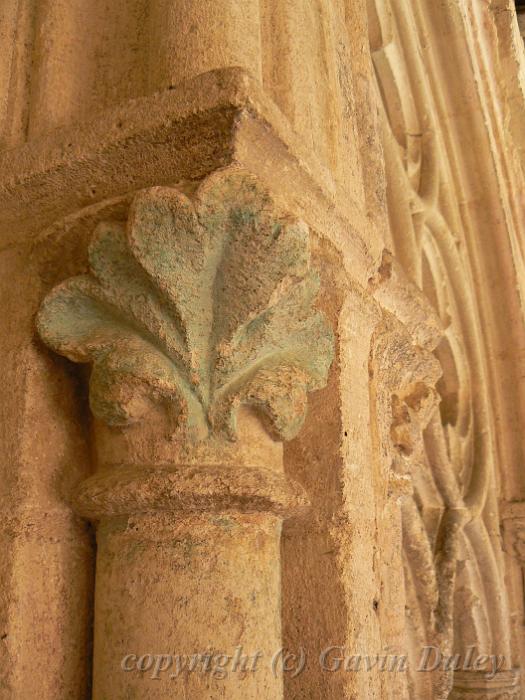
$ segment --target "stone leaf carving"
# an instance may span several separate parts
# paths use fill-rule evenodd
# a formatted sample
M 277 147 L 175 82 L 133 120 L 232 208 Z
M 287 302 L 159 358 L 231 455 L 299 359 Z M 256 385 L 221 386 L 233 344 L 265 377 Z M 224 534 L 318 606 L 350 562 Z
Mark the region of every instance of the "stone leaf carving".
M 100 223 L 89 246 L 89 274 L 71 278 L 53 289 L 42 304 L 37 321 L 40 337 L 52 348 L 75 362 L 92 363 L 90 402 L 93 413 L 110 425 L 126 425 L 141 419 L 154 401 L 164 403 L 193 439 L 202 439 L 211 434 L 235 438 L 237 406 L 247 403 L 258 410 L 274 438 L 289 439 L 296 435 L 305 418 L 308 391 L 324 386 L 333 355 L 333 334 L 323 314 L 312 309 L 319 287 L 318 275 L 310 268 L 309 233 L 306 224 L 277 215 L 270 199 L 251 177 L 236 171 L 219 173 L 208 178 L 191 198 L 174 188 L 156 187 L 138 193 L 131 206 L 127 225 L 117 222 Z

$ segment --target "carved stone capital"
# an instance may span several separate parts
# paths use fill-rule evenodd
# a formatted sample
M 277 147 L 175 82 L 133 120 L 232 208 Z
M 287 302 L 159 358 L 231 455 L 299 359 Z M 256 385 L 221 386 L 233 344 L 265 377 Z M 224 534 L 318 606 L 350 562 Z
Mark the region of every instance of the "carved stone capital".
M 409 279 L 391 253 L 385 249 L 377 272 L 369 281 L 369 289 L 382 308 L 384 317 L 376 330 L 371 358 L 373 371 L 384 406 L 383 412 L 390 417 L 390 424 L 384 427 L 383 433 L 388 436 L 389 447 L 394 449 L 391 485 L 396 494 L 402 495 L 411 494 L 410 461 L 417 462 L 422 450 L 422 433 L 439 405 L 439 396 L 435 387 L 442 374 L 442 369 L 433 352 L 443 333 L 438 315 L 421 291 Z
M 498 671 L 492 678 L 487 676 L 486 671 L 472 671 L 456 672 L 454 675 L 454 682 L 453 689 L 450 696 L 450 700 L 518 700 L 520 696 L 520 675 L 517 669 L 506 671 Z
M 89 251 L 90 274 L 69 279 L 54 289 L 43 302 L 38 317 L 38 331 L 46 344 L 75 362 L 91 363 L 90 402 L 94 415 L 111 425 L 128 425 L 143 418 L 152 403 L 164 402 L 189 438 L 200 441 L 211 434 L 235 437 L 237 408 L 243 403 L 255 407 L 264 417 L 268 428 L 277 439 L 289 439 L 298 433 L 306 413 L 306 392 L 324 385 L 333 354 L 333 335 L 323 315 L 312 309 L 320 280 L 311 268 L 307 225 L 277 214 L 268 197 L 249 176 L 235 171 L 218 173 L 208 178 L 191 198 L 175 188 L 157 187 L 141 192 L 134 198 L 127 223 L 106 221 L 97 227 Z
M 412 491 L 411 469 L 421 458 L 423 447 L 422 435 L 425 428 L 438 407 L 439 399 L 435 386 L 441 375 L 441 366 L 430 350 L 415 343 L 406 326 L 391 313 L 384 310 L 382 320 L 375 332 L 370 360 L 370 370 L 376 384 L 377 418 L 380 424 L 379 429 L 383 453 L 391 455 L 392 469 L 390 476 L 391 492 L 397 496 L 410 495 Z
M 323 314 L 313 308 L 320 281 L 310 262 L 308 226 L 279 212 L 254 178 L 233 167 L 210 176 L 191 195 L 170 187 L 155 187 L 138 193 L 132 203 L 127 221 L 100 222 L 89 246 L 89 274 L 68 279 L 50 292 L 42 304 L 37 321 L 39 333 L 46 344 L 72 361 L 91 364 L 90 399 L 99 443 L 105 443 L 98 460 L 101 471 L 82 485 L 76 501 L 80 512 L 91 517 L 128 513 L 136 509 L 180 509 L 195 512 L 214 505 L 248 512 L 265 508 L 279 514 L 301 505 L 302 497 L 271 464 L 281 463 L 273 442 L 293 438 L 300 429 L 307 411 L 307 392 L 324 386 L 333 355 L 333 334 Z
M 501 517 L 504 540 L 504 545 L 507 552 L 516 559 L 522 567 L 525 567 L 525 502 L 521 501 L 510 501 L 501 504 Z
M 399 263 L 388 249 L 384 249 L 379 266 L 375 274 L 369 281 L 369 290 L 385 310 L 392 314 L 406 329 L 415 344 L 430 351 L 436 347 L 443 335 L 443 328 L 437 313 L 423 293 L 409 278 Z

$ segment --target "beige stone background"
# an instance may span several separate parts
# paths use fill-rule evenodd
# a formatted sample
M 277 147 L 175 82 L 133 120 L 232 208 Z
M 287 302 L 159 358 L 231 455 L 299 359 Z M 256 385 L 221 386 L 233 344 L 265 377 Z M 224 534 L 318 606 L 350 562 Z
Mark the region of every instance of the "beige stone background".
M 0 699 L 238 698 L 333 699 L 519 698 L 524 654 L 525 481 L 523 447 L 525 354 L 523 229 L 525 222 L 525 53 L 512 0 L 0 0 L 0 213 L 1 361 Z M 311 231 L 312 264 L 322 277 L 317 305 L 328 317 L 336 335 L 335 356 L 326 387 L 309 394 L 307 419 L 300 433 L 281 448 L 256 422 L 241 436 L 240 468 L 260 455 L 305 492 L 311 506 L 282 520 L 270 510 L 240 515 L 223 508 L 245 534 L 231 539 L 205 515 L 177 518 L 169 525 L 141 511 L 141 547 L 111 571 L 101 552 L 127 552 L 130 525 L 98 525 L 99 561 L 95 572 L 96 526 L 70 507 L 82 481 L 124 449 L 120 429 L 105 443 L 88 409 L 88 370 L 52 352 L 36 334 L 35 317 L 44 297 L 57 283 L 88 270 L 87 247 L 97 223 L 109 219 L 125 221 L 135 192 L 153 186 L 170 186 L 191 194 L 207 176 L 231 167 L 248 173 L 269 193 L 276 209 L 302 219 Z M 195 603 L 199 640 L 231 645 L 234 625 L 238 642 L 270 650 L 272 644 L 306 652 L 309 661 L 302 673 L 252 684 L 140 682 L 129 685 L 113 662 L 120 625 L 152 653 L 163 653 L 163 630 L 151 624 L 154 606 L 176 611 L 169 575 L 173 562 L 155 556 L 171 527 L 181 540 L 201 531 L 204 549 L 177 583 Z M 415 673 L 416 658 L 425 644 L 463 657 L 468 647 L 505 657 L 505 668 L 492 681 L 467 671 Z M 322 671 L 317 656 L 327 646 L 341 646 L 353 655 L 408 654 L 413 661 L 407 673 Z M 158 436 L 146 420 L 128 451 L 136 462 L 140 444 L 153 450 Z M 243 593 L 257 578 L 267 592 L 245 617 Z M 153 569 L 156 583 L 167 580 L 163 599 L 149 599 L 144 576 Z M 231 565 L 226 572 L 207 566 L 217 548 Z M 119 588 L 127 581 L 135 609 L 119 604 Z M 109 610 L 118 610 L 114 627 L 108 631 Z

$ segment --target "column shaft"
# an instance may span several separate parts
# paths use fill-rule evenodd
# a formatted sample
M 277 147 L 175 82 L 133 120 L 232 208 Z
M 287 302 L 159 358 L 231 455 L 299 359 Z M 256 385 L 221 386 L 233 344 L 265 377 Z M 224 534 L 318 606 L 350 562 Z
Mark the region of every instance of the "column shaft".
M 199 515 L 180 515 L 172 513 L 157 513 L 107 519 L 99 524 L 95 620 L 94 700 L 114 698 L 139 698 L 143 700 L 187 697 L 193 700 L 227 697 L 231 699 L 264 698 L 282 698 L 282 679 L 274 676 L 271 669 L 271 658 L 281 645 L 279 547 L 281 519 L 271 514 L 246 515 L 223 513 Z

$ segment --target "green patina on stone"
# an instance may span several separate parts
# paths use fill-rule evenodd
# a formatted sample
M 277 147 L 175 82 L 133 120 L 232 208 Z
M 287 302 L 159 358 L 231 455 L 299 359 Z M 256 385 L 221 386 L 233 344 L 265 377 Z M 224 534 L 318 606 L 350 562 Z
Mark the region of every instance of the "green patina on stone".
M 161 401 L 172 408 L 180 426 L 196 440 L 212 434 L 236 437 L 236 410 L 242 403 L 258 408 L 275 438 L 291 439 L 303 424 L 307 405 L 306 392 L 324 386 L 333 355 L 333 334 L 323 314 L 313 308 L 319 285 L 318 277 L 310 268 L 308 229 L 303 223 L 276 216 L 270 199 L 249 176 L 238 173 L 219 173 L 205 180 L 192 200 L 174 188 L 155 187 L 139 193 L 132 203 L 127 226 L 114 222 L 99 224 L 89 247 L 90 273 L 67 280 L 45 298 L 36 321 L 43 342 L 73 361 L 92 363 L 90 402 L 94 414 L 111 425 L 126 425 L 142 418 L 152 402 Z

